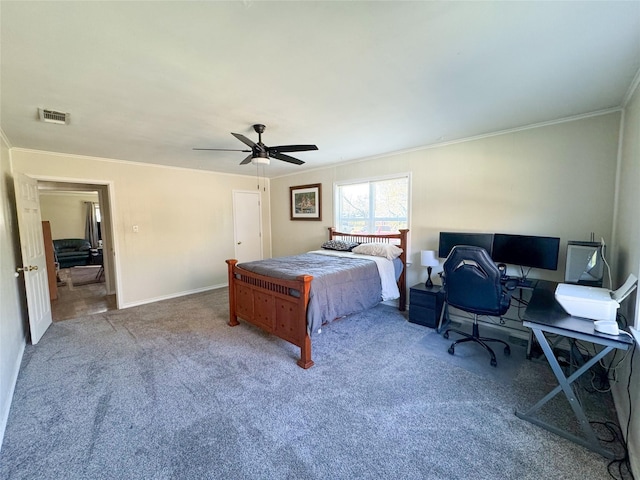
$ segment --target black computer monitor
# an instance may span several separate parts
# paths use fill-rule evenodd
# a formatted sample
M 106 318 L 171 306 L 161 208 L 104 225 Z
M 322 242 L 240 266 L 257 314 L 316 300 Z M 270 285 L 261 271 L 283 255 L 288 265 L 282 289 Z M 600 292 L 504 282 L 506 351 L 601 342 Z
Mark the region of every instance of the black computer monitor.
M 521 235 L 503 234 L 496 233 L 493 237 L 492 259 L 497 263 L 502 263 L 542 269 L 557 270 L 560 238 Z
M 489 233 L 475 233 L 453 232 L 440 232 L 438 256 L 441 258 L 447 258 L 452 248 L 457 245 L 465 245 L 483 247 L 491 256 L 492 250 L 493 238 L 493 234 Z

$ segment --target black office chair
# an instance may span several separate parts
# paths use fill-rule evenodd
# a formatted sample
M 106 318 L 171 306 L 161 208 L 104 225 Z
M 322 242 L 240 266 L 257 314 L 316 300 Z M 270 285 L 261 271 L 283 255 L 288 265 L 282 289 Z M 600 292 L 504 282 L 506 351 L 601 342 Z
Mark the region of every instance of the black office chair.
M 455 246 L 444 263 L 443 281 L 446 304 L 466 312 L 472 313 L 474 317 L 473 328 L 471 334 L 454 329 L 447 329 L 444 333 L 444 338 L 449 338 L 449 332 L 454 332 L 465 337 L 452 343 L 447 352 L 453 356 L 456 344 L 472 341 L 479 344 L 491 354 L 491 366 L 497 366 L 496 355 L 486 342 L 498 342 L 505 345 L 504 351 L 505 355 L 510 355 L 510 346 L 502 340 L 483 337 L 479 336 L 478 321 L 478 315 L 501 316 L 509 309 L 511 298 L 511 292 L 515 287 L 518 281 L 507 281 L 504 269 L 499 269 L 484 248 L 472 246 Z

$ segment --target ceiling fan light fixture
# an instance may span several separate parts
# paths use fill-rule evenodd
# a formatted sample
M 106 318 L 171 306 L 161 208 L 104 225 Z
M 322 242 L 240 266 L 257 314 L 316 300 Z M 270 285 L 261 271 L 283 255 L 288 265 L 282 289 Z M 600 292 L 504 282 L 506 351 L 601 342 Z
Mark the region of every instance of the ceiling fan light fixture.
M 256 156 L 252 157 L 251 162 L 254 165 L 270 165 L 270 159 L 267 157 L 263 157 Z

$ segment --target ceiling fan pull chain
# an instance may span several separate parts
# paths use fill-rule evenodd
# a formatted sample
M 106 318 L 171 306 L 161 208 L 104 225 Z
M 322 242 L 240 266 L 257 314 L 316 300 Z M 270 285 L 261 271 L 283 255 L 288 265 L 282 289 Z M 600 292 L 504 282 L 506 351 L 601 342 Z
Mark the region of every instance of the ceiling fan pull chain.
M 264 164 L 262 165 L 263 181 L 263 191 L 266 192 L 266 168 Z

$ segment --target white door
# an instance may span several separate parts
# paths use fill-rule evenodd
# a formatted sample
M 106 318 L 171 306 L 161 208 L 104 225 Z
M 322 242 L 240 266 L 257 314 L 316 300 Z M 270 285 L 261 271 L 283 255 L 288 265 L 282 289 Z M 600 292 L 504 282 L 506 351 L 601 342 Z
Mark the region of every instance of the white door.
M 42 226 L 37 181 L 20 173 L 14 173 L 14 179 L 17 215 L 23 265 L 17 267 L 17 271 L 21 272 L 24 276 L 31 337 L 31 343 L 36 345 L 52 322 L 52 316 L 48 285 Z
M 258 260 L 262 260 L 262 231 L 260 197 L 260 193 L 251 191 L 233 191 L 234 238 L 235 244 L 235 258 L 240 262 L 244 262 Z

